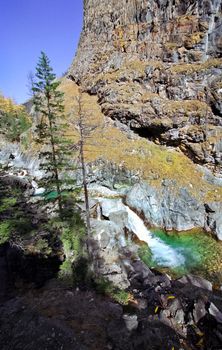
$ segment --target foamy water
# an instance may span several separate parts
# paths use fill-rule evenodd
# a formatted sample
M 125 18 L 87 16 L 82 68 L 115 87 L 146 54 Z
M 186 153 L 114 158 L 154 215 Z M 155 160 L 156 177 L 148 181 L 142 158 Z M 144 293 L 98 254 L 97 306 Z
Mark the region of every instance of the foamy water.
M 146 227 L 144 223 L 140 217 L 129 208 L 130 207 L 124 206 L 128 214 L 128 221 L 127 228 L 135 233 L 138 238 L 142 241 L 147 243 L 151 251 L 153 256 L 153 260 L 159 265 L 169 267 L 175 267 L 183 265 L 185 262 L 185 257 L 177 250 L 171 247 L 162 241 L 157 237 L 154 236 Z

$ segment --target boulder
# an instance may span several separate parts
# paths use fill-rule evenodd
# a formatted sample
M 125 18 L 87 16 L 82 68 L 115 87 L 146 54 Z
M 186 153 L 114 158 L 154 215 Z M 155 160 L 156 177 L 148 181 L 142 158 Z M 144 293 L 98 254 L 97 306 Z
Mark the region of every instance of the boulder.
M 150 283 L 151 285 L 154 278 L 154 274 L 152 272 L 142 261 L 138 260 L 132 263 L 132 268 L 133 266 L 134 273 L 131 278 L 132 280 L 135 279 L 141 279 L 145 284 L 147 280 L 148 282 L 149 280 L 149 285 Z
M 118 210 L 120 211 L 112 212 L 110 213 L 109 217 L 110 221 L 115 222 L 118 226 L 123 228 L 126 227 L 127 227 L 128 215 L 128 213 L 124 210 Z
M 158 226 L 168 230 L 175 230 L 180 231 L 189 230 L 198 227 L 204 227 L 205 207 L 194 198 L 186 188 L 181 188 L 178 194 L 174 194 L 173 188 L 174 184 L 173 181 L 168 181 L 164 180 L 161 187 L 158 191 L 146 183 L 142 182 L 135 185 L 128 191 L 126 198 L 126 203 L 137 211 L 144 215 L 147 221 L 152 225 Z
M 121 225 L 119 226 L 111 221 L 103 220 L 105 221 L 96 220 L 92 220 L 92 229 L 94 233 L 93 238 L 93 242 L 91 242 L 92 248 L 94 270 L 97 275 L 106 278 L 116 286 L 123 289 L 127 288 L 130 284 L 128 280 L 127 268 L 125 267 L 124 262 L 122 258 L 122 247 L 125 246 L 124 239 L 124 232 Z
M 207 313 L 206 307 L 205 305 L 205 301 L 201 299 L 197 300 L 194 304 L 193 315 L 194 322 L 197 324 L 201 318 L 202 319 Z
M 161 296 L 162 301 L 164 298 L 163 305 L 167 303 L 168 304 L 164 306 L 164 308 L 160 313 L 159 317 L 161 322 L 175 330 L 178 333 L 182 336 L 186 336 L 187 334 L 187 329 L 185 323 L 185 312 L 184 312 L 182 304 L 178 297 L 176 298 L 171 301 L 167 301 L 165 296 Z
M 27 170 L 29 174 L 37 178 L 41 178 L 42 177 L 44 173 L 43 171 L 39 169 L 40 162 L 38 158 L 38 155 L 34 154 L 33 153 L 33 149 L 26 152 L 27 153 L 23 152 L 21 145 L 18 143 L 13 143 L 7 142 L 3 141 L 5 142 L 0 142 L 0 164 L 1 164 L 6 167 L 11 167 L 14 169 L 18 169 Z
M 205 224 L 205 229 L 215 234 L 218 239 L 221 240 L 222 240 L 222 203 L 214 202 L 209 203 L 205 204 L 205 208 L 206 210 L 207 216 Z
M 121 199 L 104 199 L 100 201 L 101 211 L 102 209 L 102 215 L 107 218 L 110 218 L 110 215 L 117 212 L 121 211 L 127 213 L 125 209 Z
M 138 322 L 137 315 L 132 315 L 124 314 L 123 317 L 123 319 L 125 323 L 127 330 L 130 332 L 137 329 L 138 327 Z
M 212 315 L 217 321 L 218 322 L 222 324 L 222 313 L 211 301 L 210 305 L 209 310 L 208 310 L 211 316 Z
M 105 221 L 96 220 L 92 220 L 92 228 L 94 232 L 93 238 L 97 241 L 98 245 L 101 249 L 109 249 L 107 248 L 113 249 L 118 246 L 118 239 L 123 233 L 120 227 L 114 223 L 113 222 L 104 220 Z
M 23 190 L 32 190 L 32 185 L 30 181 L 26 178 L 22 178 L 17 176 L 11 175 L 7 175 L 5 176 L 1 176 L 1 183 L 3 183 L 3 184 L 17 187 Z
M 212 283 L 205 279 L 201 277 L 189 274 L 185 276 L 184 276 L 178 280 L 180 283 L 185 284 L 191 284 L 199 288 L 205 289 L 211 291 L 212 291 L 213 287 L 212 288 Z

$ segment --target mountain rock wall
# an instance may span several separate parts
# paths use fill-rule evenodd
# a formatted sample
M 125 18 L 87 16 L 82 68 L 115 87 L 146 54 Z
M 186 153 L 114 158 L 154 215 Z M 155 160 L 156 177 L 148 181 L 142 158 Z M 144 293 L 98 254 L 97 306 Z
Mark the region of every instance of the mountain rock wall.
M 98 63 L 101 61 L 102 52 L 112 55 L 116 52 L 123 53 L 130 55 L 136 54 L 140 58 L 146 60 L 152 59 L 175 63 L 180 62 L 191 62 L 204 61 L 210 57 L 217 57 L 221 55 L 222 51 L 222 45 L 221 30 L 222 23 L 221 12 L 222 4 L 221 0 L 187 0 L 183 1 L 173 0 L 122 0 L 118 1 L 114 0 L 84 0 L 84 25 L 80 42 L 79 49 L 74 65 L 74 71 L 80 77 L 87 72 L 93 62 Z
M 82 86 L 89 92 L 98 96 L 98 100 L 105 115 L 126 125 L 141 136 L 161 144 L 179 147 L 190 158 L 197 163 L 206 165 L 220 173 L 222 165 L 222 43 L 222 0 L 118 0 L 84 0 L 84 24 L 77 54 L 69 70 L 68 76 Z

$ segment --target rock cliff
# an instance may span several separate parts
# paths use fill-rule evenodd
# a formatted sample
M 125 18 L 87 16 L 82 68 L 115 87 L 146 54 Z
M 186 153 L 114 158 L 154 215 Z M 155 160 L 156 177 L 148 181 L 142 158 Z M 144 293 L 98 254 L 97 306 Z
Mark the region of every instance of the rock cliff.
M 206 165 L 220 173 L 222 164 L 222 102 L 222 0 L 216 0 L 122 0 L 118 1 L 112 0 L 84 0 L 84 24 L 77 54 L 69 70 L 68 77 L 80 84 L 91 94 L 96 94 L 103 113 L 107 116 L 124 124 L 129 128 L 143 137 L 161 144 L 179 147 L 185 155 L 192 159 L 196 163 Z
M 143 213 L 150 224 L 160 226 L 167 229 L 186 230 L 196 227 L 204 228 L 216 234 L 220 240 L 222 236 L 221 214 L 222 182 L 222 61 L 222 0 L 187 1 L 159 0 L 122 0 L 118 1 L 84 0 L 84 24 L 77 53 L 66 77 L 62 78 L 60 88 L 64 92 L 66 113 L 73 139 L 79 142 L 78 123 L 78 103 L 75 97 L 79 95 L 79 85 L 83 91 L 81 98 L 82 110 L 92 128 L 86 147 L 85 155 L 89 183 L 97 183 L 114 190 L 123 184 L 130 186 L 141 181 L 148 184 L 147 197 L 144 210 L 137 201 L 139 194 L 129 206 Z M 10 166 L 16 163 L 38 176 L 36 147 L 29 132 L 23 135 L 19 149 L 5 144 L 5 139 L 0 140 L 0 157 Z M 159 211 L 157 219 L 153 213 L 157 206 Z M 12 152 L 14 158 L 13 162 L 9 159 Z

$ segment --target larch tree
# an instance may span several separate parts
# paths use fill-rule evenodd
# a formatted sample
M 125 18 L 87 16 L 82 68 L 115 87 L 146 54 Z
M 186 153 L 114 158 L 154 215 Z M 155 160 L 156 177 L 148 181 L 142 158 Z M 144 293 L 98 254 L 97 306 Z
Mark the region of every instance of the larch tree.
M 85 213 L 87 233 L 88 238 L 90 238 L 91 229 L 90 216 L 90 208 L 89 201 L 88 184 L 86 166 L 85 154 L 88 152 L 87 147 L 89 145 L 89 141 L 93 132 L 98 126 L 97 122 L 94 122 L 90 116 L 84 111 L 83 93 L 80 87 L 78 90 L 78 94 L 75 100 L 75 105 L 77 101 L 77 108 L 71 112 L 72 120 L 74 120 L 73 125 L 75 129 L 78 133 L 78 142 L 75 146 L 75 150 L 78 150 L 79 154 L 79 161 L 82 174 L 82 183 L 84 195 L 85 207 Z M 89 246 L 88 249 L 89 251 Z
M 83 182 L 83 187 L 85 200 L 86 214 L 86 222 L 87 232 L 88 238 L 90 235 L 91 228 L 90 219 L 90 214 L 89 199 L 87 181 L 86 169 L 84 153 L 85 141 L 90 132 L 89 127 L 86 125 L 84 116 L 82 108 L 82 93 L 80 89 L 79 90 L 79 96 L 77 97 L 78 107 L 78 119 L 77 124 L 80 138 L 79 143 L 80 161 L 81 165 Z

